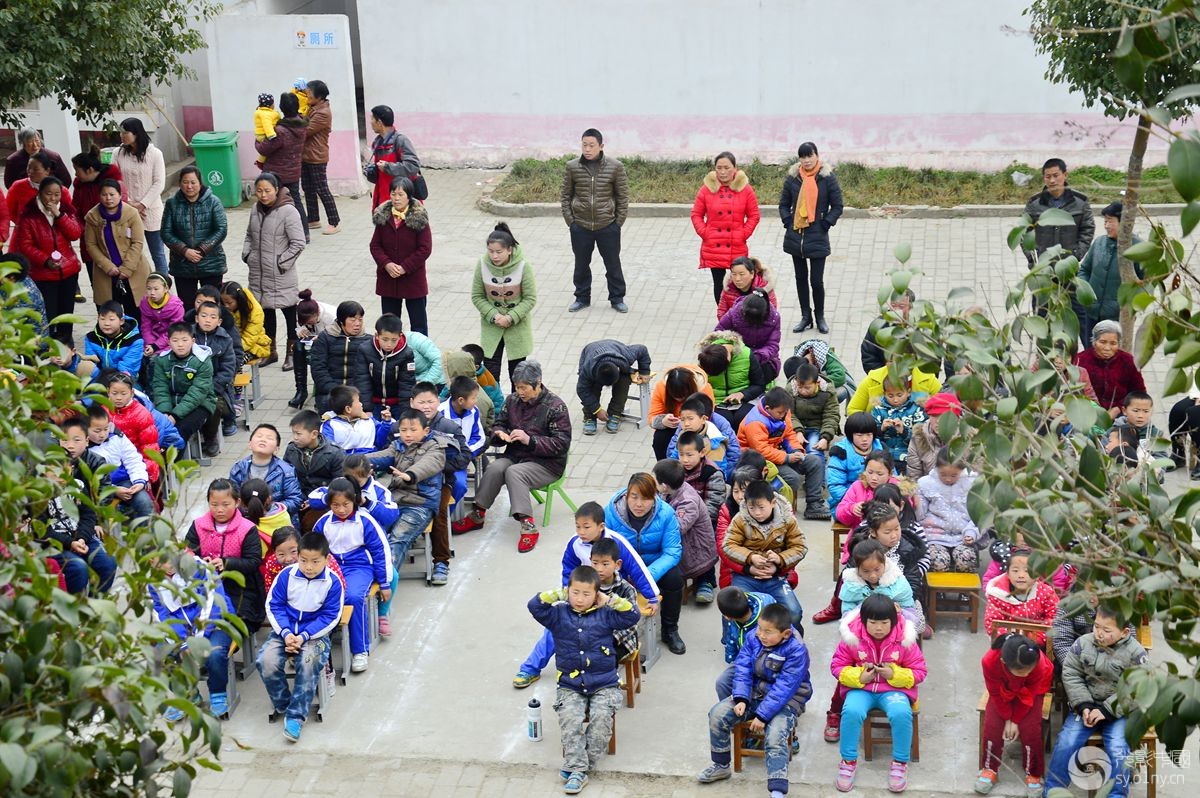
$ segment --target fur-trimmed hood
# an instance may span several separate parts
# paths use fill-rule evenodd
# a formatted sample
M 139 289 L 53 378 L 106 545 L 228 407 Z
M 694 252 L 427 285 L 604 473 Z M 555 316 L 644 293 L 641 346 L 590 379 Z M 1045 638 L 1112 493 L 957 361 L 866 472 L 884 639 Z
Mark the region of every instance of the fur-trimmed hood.
M 904 578 L 903 571 L 894 559 L 885 557 L 885 569 L 879 583 L 879 587 L 887 587 Z M 858 573 L 856 568 L 849 567 L 842 573 L 843 583 L 859 587 L 866 587 L 866 582 Z
M 734 178 L 728 187 L 735 192 L 739 192 L 749 185 L 749 179 L 743 170 L 737 170 Z M 710 171 L 705 177 L 703 181 L 704 187 L 714 194 L 721 188 L 715 172 L 716 171 Z
M 818 173 L 818 177 L 830 177 L 834 174 L 832 169 L 827 163 L 822 163 Z M 789 167 L 787 174 L 788 177 L 800 179 L 799 176 L 799 171 L 800 163 L 798 161 Z
M 698 343 L 698 349 L 702 349 L 713 344 L 732 344 L 734 355 L 738 354 L 745 345 L 741 335 L 734 331 L 730 330 L 723 330 L 707 333 Z
M 422 203 L 418 200 L 412 199 L 404 221 L 405 226 L 412 230 L 419 232 L 425 229 L 429 222 L 427 211 Z M 392 201 L 389 199 L 377 207 L 372 215 L 372 221 L 377 226 L 382 226 L 390 222 L 392 210 Z
M 752 288 L 760 288 L 769 294 L 774 292 L 775 284 L 775 276 L 773 270 L 768 266 L 763 263 L 761 274 L 755 274 L 752 283 Z M 727 272 L 724 282 L 724 288 L 727 290 L 737 290 L 733 285 L 730 273 Z
M 844 615 L 839 624 L 839 632 L 842 640 L 846 645 L 857 648 L 867 636 L 865 624 L 860 617 L 861 608 L 855 608 Z M 917 634 L 915 626 L 905 618 L 902 613 L 897 613 L 897 623 L 887 638 L 878 642 L 878 647 L 883 648 L 896 643 L 904 647 L 916 646 Z M 844 572 L 844 578 L 848 577 L 852 570 Z

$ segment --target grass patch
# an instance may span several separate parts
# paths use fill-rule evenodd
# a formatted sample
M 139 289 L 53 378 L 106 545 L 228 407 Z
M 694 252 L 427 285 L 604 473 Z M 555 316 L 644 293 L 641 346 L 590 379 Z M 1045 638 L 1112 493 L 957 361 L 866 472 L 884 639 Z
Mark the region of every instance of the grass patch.
M 844 162 L 835 167 L 847 207 L 866 208 L 887 205 L 1022 205 L 1040 186 L 1040 168 L 1015 163 L 996 172 L 896 167 L 871 168 L 855 162 Z M 627 169 L 632 203 L 691 203 L 710 168 L 708 162 L 650 160 L 635 156 L 621 159 Z M 495 199 L 512 203 L 558 202 L 565 164 L 573 155 L 550 160 L 518 159 L 493 195 Z M 1119 196 L 1125 184 L 1124 172 L 1097 166 L 1082 166 L 1070 170 L 1071 186 L 1088 195 L 1096 211 Z M 756 160 L 744 167 L 762 205 L 777 202 L 788 166 L 764 164 Z M 1181 201 L 1169 180 L 1165 165 L 1146 169 L 1143 176 L 1142 203 L 1165 203 Z M 1033 176 L 1030 186 L 1015 186 L 1010 175 L 1015 169 Z

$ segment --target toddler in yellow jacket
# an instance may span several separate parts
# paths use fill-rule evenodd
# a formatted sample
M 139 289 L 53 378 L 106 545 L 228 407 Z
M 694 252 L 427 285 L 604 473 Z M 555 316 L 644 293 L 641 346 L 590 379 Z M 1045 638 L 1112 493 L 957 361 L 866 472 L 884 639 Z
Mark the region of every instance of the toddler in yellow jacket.
M 281 113 L 275 108 L 273 94 L 263 93 L 258 96 L 258 106 L 255 111 L 254 118 L 255 137 L 257 141 L 266 141 L 276 138 L 275 125 L 282 117 Z M 260 168 L 265 164 L 265 155 L 259 155 L 255 162 Z

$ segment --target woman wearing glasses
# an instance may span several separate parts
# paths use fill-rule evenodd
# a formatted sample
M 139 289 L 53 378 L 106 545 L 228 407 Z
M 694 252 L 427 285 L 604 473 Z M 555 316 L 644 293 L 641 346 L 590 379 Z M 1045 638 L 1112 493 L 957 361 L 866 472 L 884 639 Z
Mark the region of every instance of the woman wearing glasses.
M 526 261 L 521 248 L 506 223 L 497 223 L 487 240 L 487 251 L 476 266 L 471 300 L 481 315 L 481 345 L 485 356 L 484 365 L 493 376 L 497 376 L 507 347 L 508 369 L 511 384 L 513 369 L 531 354 L 533 345 L 531 315 L 537 300 L 533 270 Z

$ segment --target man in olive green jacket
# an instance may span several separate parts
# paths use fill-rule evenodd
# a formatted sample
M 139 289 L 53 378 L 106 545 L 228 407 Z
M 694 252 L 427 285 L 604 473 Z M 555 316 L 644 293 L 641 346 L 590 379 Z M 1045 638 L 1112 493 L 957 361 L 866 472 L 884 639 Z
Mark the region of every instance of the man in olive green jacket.
M 561 191 L 561 211 L 569 229 L 575 260 L 574 276 L 575 298 L 568 312 L 578 312 L 591 304 L 591 262 L 593 250 L 598 248 L 605 266 L 609 303 L 621 314 L 629 311 L 624 299 L 626 288 L 620 261 L 620 231 L 628 213 L 628 186 L 625 170 L 620 161 L 604 156 L 602 133 L 590 127 L 582 136 L 582 157 L 567 163 Z

